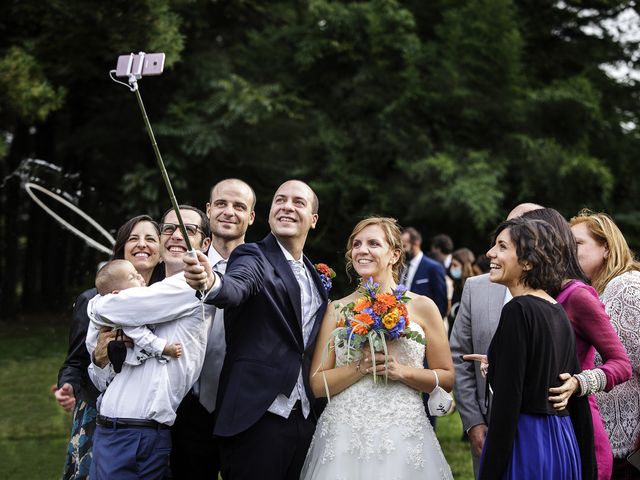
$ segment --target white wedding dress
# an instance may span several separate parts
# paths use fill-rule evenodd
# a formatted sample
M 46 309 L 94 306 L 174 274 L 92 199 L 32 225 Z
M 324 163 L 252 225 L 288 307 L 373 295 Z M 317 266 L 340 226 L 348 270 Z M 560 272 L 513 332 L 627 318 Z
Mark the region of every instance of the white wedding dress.
M 453 478 L 438 441 L 427 418 L 420 393 L 403 383 L 389 380 L 385 386 L 384 377 L 378 377 L 375 384 L 372 375 L 367 375 L 337 395 L 333 396 L 320 418 L 301 474 L 301 480 L 346 480 L 367 479 L 403 480 L 412 479 L 429 480 Z M 425 346 L 402 337 L 389 345 L 399 362 L 406 365 L 422 368 L 425 355 Z M 336 366 L 347 364 L 346 349 L 336 348 Z M 411 327 L 423 333 L 419 325 L 412 323 Z

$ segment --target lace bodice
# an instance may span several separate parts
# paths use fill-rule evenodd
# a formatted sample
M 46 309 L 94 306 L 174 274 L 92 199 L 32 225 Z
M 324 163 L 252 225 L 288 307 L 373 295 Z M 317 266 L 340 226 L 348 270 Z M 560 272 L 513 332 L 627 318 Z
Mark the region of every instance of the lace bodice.
M 315 462 L 324 464 L 346 456 L 354 462 L 374 463 L 380 461 L 383 456 L 390 455 L 390 460 L 399 466 L 392 474 L 383 478 L 451 478 L 450 470 L 443 457 L 441 450 L 426 416 L 420 392 L 402 383 L 390 380 L 385 383 L 384 377 L 378 376 L 374 383 L 373 375 L 367 375 L 338 394 L 332 397 L 318 424 L 311 449 L 318 457 Z M 425 356 L 425 346 L 406 338 L 388 342 L 389 351 L 399 363 L 422 369 Z M 346 347 L 336 349 L 336 366 L 341 366 L 354 360 L 347 358 Z M 419 325 L 412 323 L 411 328 L 423 333 Z M 425 476 L 428 471 L 438 473 Z M 341 478 L 337 475 L 326 478 Z M 361 357 L 359 352 L 354 358 Z M 407 476 L 407 471 L 414 472 Z
M 611 442 L 614 457 L 621 458 L 633 450 L 640 433 L 640 272 L 634 271 L 622 274 L 610 281 L 602 294 L 601 299 L 610 318 L 613 326 L 628 354 L 633 370 L 631 379 L 614 387 L 610 392 L 599 392 L 596 396 L 599 409 Z M 596 354 L 595 365 L 602 365 L 602 360 L 600 355 Z

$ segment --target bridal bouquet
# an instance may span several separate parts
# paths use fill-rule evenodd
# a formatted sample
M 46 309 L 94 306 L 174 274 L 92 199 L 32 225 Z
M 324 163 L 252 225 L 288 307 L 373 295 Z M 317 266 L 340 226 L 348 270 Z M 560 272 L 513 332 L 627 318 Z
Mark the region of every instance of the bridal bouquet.
M 366 344 L 374 351 L 387 353 L 387 339 L 396 339 L 402 337 L 410 338 L 420 343 L 425 344 L 424 338 L 419 333 L 408 328 L 410 323 L 406 306 L 410 299 L 406 293 L 408 289 L 400 283 L 391 293 L 379 293 L 379 285 L 370 278 L 363 286 L 363 295 L 346 306 L 340 305 L 336 307 L 341 313 L 337 328 L 334 332 L 336 345 L 342 348 L 347 347 L 349 357 L 353 352 L 361 350 Z

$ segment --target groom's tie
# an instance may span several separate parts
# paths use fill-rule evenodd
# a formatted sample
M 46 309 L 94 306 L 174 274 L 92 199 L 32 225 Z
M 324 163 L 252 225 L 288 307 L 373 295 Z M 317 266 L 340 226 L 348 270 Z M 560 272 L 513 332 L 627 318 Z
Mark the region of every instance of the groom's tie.
M 224 310 L 217 307 L 210 329 L 204 362 L 199 381 L 199 401 L 210 413 L 214 411 L 216 406 L 216 400 L 219 380 L 226 348 L 225 342 L 224 319 Z M 213 268 L 218 273 L 224 274 L 226 270 L 227 261 L 223 259 L 218 262 Z
M 292 269 L 300 287 L 301 293 L 301 310 L 304 339 L 306 344 L 307 336 L 308 335 L 304 334 L 305 321 L 312 307 L 313 299 L 310 284 L 301 261 L 290 260 L 290 262 Z

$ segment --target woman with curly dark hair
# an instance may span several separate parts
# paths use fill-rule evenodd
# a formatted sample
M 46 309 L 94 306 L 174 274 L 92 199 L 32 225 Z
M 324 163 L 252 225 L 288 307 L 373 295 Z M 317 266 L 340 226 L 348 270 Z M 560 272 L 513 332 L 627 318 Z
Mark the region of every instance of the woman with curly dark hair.
M 554 228 L 544 221 L 515 218 L 501 224 L 496 230 L 494 245 L 487 254 L 491 262 L 490 281 L 506 285 L 514 298 L 504 306 L 499 325 L 489 348 L 488 389 L 493 391 L 491 414 L 479 475 L 480 479 L 582 479 L 595 477 L 593 433 L 589 406 L 585 397 L 576 397 L 569 402 L 568 411 L 556 411 L 548 400 L 548 388 L 561 385 L 559 375 L 564 372 L 577 373 L 581 370 L 576 355 L 573 330 L 564 310 L 553 298 L 559 291 L 565 274 L 555 265 L 562 252 L 562 243 Z

